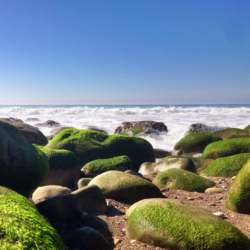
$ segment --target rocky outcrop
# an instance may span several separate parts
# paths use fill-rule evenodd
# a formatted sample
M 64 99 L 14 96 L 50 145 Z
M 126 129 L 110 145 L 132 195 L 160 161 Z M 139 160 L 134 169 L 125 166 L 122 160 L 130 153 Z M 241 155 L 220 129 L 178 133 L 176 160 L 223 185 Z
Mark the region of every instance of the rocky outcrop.
M 61 125 L 61 124 L 57 122 L 52 120 L 48 120 L 48 121 L 41 123 L 36 124 L 35 126 L 42 127 L 60 127 Z
M 192 133 L 201 132 L 212 132 L 220 130 L 227 128 L 229 127 L 222 127 L 214 126 L 210 126 L 205 124 L 199 123 L 194 123 L 196 124 L 191 124 L 186 134 L 187 135 Z

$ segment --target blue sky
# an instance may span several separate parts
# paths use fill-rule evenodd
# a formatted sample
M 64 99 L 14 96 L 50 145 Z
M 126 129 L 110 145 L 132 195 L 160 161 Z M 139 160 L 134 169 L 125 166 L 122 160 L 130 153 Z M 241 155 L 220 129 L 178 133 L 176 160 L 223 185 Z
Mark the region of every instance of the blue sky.
M 175 0 L 118 0 L 72 0 L 24 0 L 0 0 L 0 105 L 19 104 L 171 104 L 245 104 L 250 102 L 250 1 L 234 0 Z

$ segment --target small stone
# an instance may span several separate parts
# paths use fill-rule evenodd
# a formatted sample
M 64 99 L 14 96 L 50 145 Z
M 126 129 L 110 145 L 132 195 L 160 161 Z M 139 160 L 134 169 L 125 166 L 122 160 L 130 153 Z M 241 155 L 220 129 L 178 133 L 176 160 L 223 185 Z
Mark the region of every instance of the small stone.
M 114 238 L 113 241 L 115 246 L 122 241 L 121 240 L 120 238 L 119 238 Z
M 225 188 L 225 186 L 220 186 L 223 188 Z
M 214 188 L 209 188 L 205 190 L 205 193 L 220 193 L 224 191 L 222 189 L 213 187 Z
M 126 228 L 122 228 L 122 231 L 125 232 L 126 232 Z
M 233 180 L 237 177 L 235 176 L 233 176 L 232 179 Z
M 224 218 L 225 218 L 224 214 L 221 212 L 217 212 L 213 213 L 214 215 L 223 219 Z
M 194 198 L 193 197 L 189 197 L 186 199 L 190 200 L 194 200 Z
M 163 188 L 159 190 L 162 192 L 170 191 L 169 190 L 169 188 Z
M 131 240 L 130 242 L 131 244 L 137 241 L 135 240 Z
M 214 203 L 208 203 L 208 206 L 216 206 L 216 204 Z

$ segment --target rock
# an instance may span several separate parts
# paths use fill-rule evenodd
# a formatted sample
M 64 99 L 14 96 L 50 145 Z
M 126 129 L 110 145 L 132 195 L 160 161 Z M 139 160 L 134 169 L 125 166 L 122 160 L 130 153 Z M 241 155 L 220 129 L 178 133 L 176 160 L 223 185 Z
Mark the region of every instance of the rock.
M 171 156 L 163 158 L 161 160 L 155 163 L 150 162 L 146 162 L 142 164 L 139 170 L 139 174 L 140 173 L 143 175 L 155 175 L 165 171 L 171 168 L 177 168 L 196 173 L 196 171 L 195 167 L 193 163 L 189 158 L 185 158 L 176 156 Z
M 47 158 L 43 152 L 38 149 L 37 150 L 30 144 L 26 138 L 22 136 L 18 129 L 11 125 L 0 120 L 0 185 L 10 188 L 19 193 L 29 198 L 34 191 L 44 179 L 48 173 L 49 169 L 49 163 Z
M 152 129 L 158 132 L 167 132 L 167 128 L 165 124 L 161 122 L 149 121 L 140 121 L 138 122 L 124 122 L 119 125 L 115 130 L 114 132 L 115 134 L 119 134 L 126 131 L 131 130 L 134 135 L 135 134 L 136 134 L 146 130 L 148 128 Z M 132 131 L 132 130 L 136 128 L 139 128 L 138 131 Z
M 61 126 L 61 124 L 57 122 L 52 120 L 48 120 L 48 121 L 41 123 L 36 124 L 35 126 L 42 127 L 57 127 Z
M 36 118 L 28 118 L 24 121 L 29 122 L 36 122 L 41 120 L 37 118 Z
M 224 191 L 222 189 L 214 187 L 210 188 L 207 188 L 205 191 L 205 193 L 221 193 Z
M 243 129 L 233 128 L 226 128 L 228 129 L 224 129 L 219 131 L 214 132 L 212 132 L 216 135 L 222 138 L 223 139 L 233 138 L 235 137 L 239 138 L 244 137 L 249 137 L 249 132 Z
M 202 153 L 206 146 L 213 142 L 219 141 L 222 140 L 221 138 L 217 136 L 212 133 L 208 132 L 198 132 L 196 133 L 190 134 L 186 136 L 177 142 L 174 147 L 174 150 L 180 150 L 184 153 L 194 152 L 198 153 Z
M 250 240 L 238 229 L 231 224 L 224 220 L 215 216 L 208 211 L 199 207 L 189 204 L 184 204 L 177 200 L 169 199 L 148 199 L 137 202 L 127 210 L 126 215 L 128 216 L 126 226 L 126 236 L 131 240 L 137 240 L 148 244 L 168 249 L 209 249 L 224 250 L 228 249 L 233 250 L 239 249 L 246 250 L 250 248 Z
M 175 153 L 178 157 L 179 156 L 183 155 L 183 151 L 179 150 L 175 151 Z
M 202 177 L 194 173 L 189 172 L 181 169 L 174 168 L 165 171 L 159 174 L 154 178 L 153 183 L 154 184 L 159 188 L 167 188 L 177 190 L 183 190 L 191 192 L 197 191 L 198 192 L 204 192 L 208 187 L 212 187 L 215 186 L 215 182 L 212 181 L 208 179 Z
M 163 158 L 169 156 L 173 155 L 172 154 L 171 152 L 161 149 L 155 148 L 153 149 L 154 151 L 155 158 Z
M 129 157 L 132 162 L 133 170 L 138 170 L 140 166 L 143 162 L 148 161 L 154 162 L 155 160 L 153 149 L 150 143 L 145 140 L 141 138 L 136 137 L 113 135 L 108 135 L 98 132 L 88 130 L 66 129 L 62 131 L 51 140 L 46 147 L 50 148 L 59 149 L 66 149 L 71 151 L 77 155 L 80 164 L 84 165 L 91 161 L 98 159 L 105 159 L 125 155 Z
M 212 214 L 218 217 L 223 219 L 224 218 L 225 218 L 224 214 L 221 212 L 216 212 Z
M 79 189 L 75 191 L 70 194 L 60 196 L 56 196 L 36 204 L 36 206 L 39 212 L 44 215 L 50 219 L 55 219 L 64 221 L 72 217 L 78 217 L 80 218 L 83 212 L 99 211 L 103 212 L 107 212 L 107 206 L 106 201 L 99 187 L 94 185 L 90 185 Z
M 60 127 L 55 127 L 49 132 L 52 133 L 48 136 L 47 137 L 48 140 L 52 140 L 58 133 L 64 130 L 69 128 L 73 128 L 74 127 L 69 127 L 64 126 Z
M 35 202 L 38 200 L 44 200 L 55 196 L 69 194 L 73 191 L 72 190 L 66 187 L 55 185 L 50 185 L 48 186 L 40 187 L 36 189 L 32 196 L 32 200 Z
M 231 156 L 218 158 L 215 160 L 205 169 L 200 173 L 202 176 L 217 177 L 232 177 L 238 174 L 238 173 L 243 166 L 250 158 L 250 153 L 243 153 L 241 154 L 233 155 Z
M 80 179 L 75 181 L 74 186 L 75 189 L 79 189 L 83 187 L 86 187 L 92 179 L 93 178 L 82 178 Z
M 197 124 L 191 124 L 188 131 L 187 131 L 186 135 L 191 134 L 189 133 L 204 132 L 212 132 L 217 131 L 222 129 L 221 127 L 215 126 L 209 126 L 205 124 L 199 123 L 195 123 Z
M 143 175 L 133 170 L 128 170 L 124 171 L 125 173 L 135 175 L 136 176 L 143 177 Z
M 214 203 L 208 203 L 208 206 L 216 206 L 216 204 Z
M 132 168 L 132 163 L 129 157 L 125 156 L 117 156 L 117 157 L 106 159 L 100 159 L 92 161 L 86 164 L 82 169 L 82 170 L 86 176 L 94 177 L 98 175 L 107 171 L 114 170 L 123 171 L 128 170 Z
M 44 249 L 54 249 L 67 250 L 57 232 L 44 218 L 37 210 L 34 205 L 26 198 L 11 190 L 4 187 L 0 187 L 0 212 L 1 210 L 0 219 L 1 226 L 0 227 L 1 237 L 0 241 L 1 249 L 37 249 L 41 247 Z
M 17 123 L 15 122 L 19 123 L 23 123 L 23 121 L 22 120 L 17 118 L 10 117 L 8 118 L 0 118 L 3 120 L 7 122 L 8 123 L 12 124 L 13 123 Z
M 13 120 L 11 119 L 12 120 L 5 119 L 7 120 L 1 119 L 0 120 L 1 121 L 6 122 L 12 125 L 18 129 L 21 133 L 30 143 L 34 143 L 40 145 L 45 145 L 49 142 L 48 141 L 47 139 L 39 129 L 28 124 L 24 123 L 18 119 Z
M 140 177 L 118 171 L 109 171 L 95 177 L 88 185 L 97 185 L 101 189 L 103 193 L 105 198 L 108 198 L 118 200 L 137 201 L 142 199 L 163 197 L 161 191 L 153 184 L 149 181 Z
M 71 187 L 73 186 L 75 181 L 79 179 L 81 174 L 81 170 L 79 166 L 77 157 L 74 153 L 68 150 L 62 150 L 52 149 L 44 147 L 40 147 L 40 149 L 44 152 L 47 157 L 49 161 L 50 169 L 48 174 L 44 180 L 40 185 L 41 186 L 54 185 L 58 185 L 67 187 Z
M 248 160 L 246 164 L 241 169 L 236 177 L 232 182 L 229 188 L 226 203 L 226 208 L 239 213 L 250 214 L 250 160 Z
M 88 250 L 92 250 L 103 247 L 108 247 L 109 245 L 108 241 L 107 241 L 103 235 L 94 229 L 93 229 L 89 227 L 83 227 L 76 230 L 70 235 L 66 241 L 66 244 L 68 247 L 76 249 L 77 248 L 82 248 Z
M 243 129 L 245 129 L 245 130 L 249 131 L 250 129 L 250 125 L 249 125 Z
M 199 171 L 199 172 L 207 168 L 209 165 L 210 164 L 215 160 L 201 157 L 188 157 L 192 160 L 197 171 Z
M 88 125 L 87 130 L 90 130 L 100 132 L 105 134 L 109 134 L 103 129 L 99 128 L 95 126 L 89 126 Z
M 203 153 L 202 157 L 213 159 L 216 159 L 220 157 L 224 157 L 243 153 L 250 153 L 250 138 L 236 138 L 234 139 L 229 139 L 212 143 L 206 147 Z

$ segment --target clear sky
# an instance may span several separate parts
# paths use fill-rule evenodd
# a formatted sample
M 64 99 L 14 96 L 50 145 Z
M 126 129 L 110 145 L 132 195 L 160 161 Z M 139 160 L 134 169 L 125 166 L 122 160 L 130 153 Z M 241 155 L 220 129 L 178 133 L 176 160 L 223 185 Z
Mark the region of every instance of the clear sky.
M 0 0 L 0 105 L 17 104 L 173 104 L 250 104 L 250 1 L 246 0 L 113 0 L 12 0 Z

